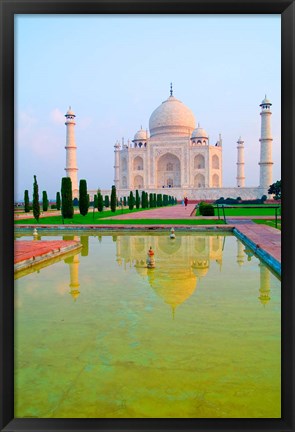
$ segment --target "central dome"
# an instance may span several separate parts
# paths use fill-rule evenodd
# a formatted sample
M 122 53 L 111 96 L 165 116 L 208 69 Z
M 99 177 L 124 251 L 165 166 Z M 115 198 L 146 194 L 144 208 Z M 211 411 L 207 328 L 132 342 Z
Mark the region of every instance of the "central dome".
M 159 107 L 155 109 L 150 118 L 149 122 L 150 136 L 161 135 L 190 136 L 192 132 L 195 128 L 195 120 L 193 112 L 185 105 L 182 102 L 171 95 L 168 99 L 163 102 Z

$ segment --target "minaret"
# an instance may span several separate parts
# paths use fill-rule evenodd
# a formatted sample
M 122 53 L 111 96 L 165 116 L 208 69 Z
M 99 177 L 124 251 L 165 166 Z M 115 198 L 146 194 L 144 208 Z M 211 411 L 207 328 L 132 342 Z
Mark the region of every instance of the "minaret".
M 259 161 L 260 169 L 260 182 L 259 186 L 267 190 L 272 183 L 272 164 L 273 166 L 272 157 L 272 145 L 271 120 L 271 114 L 270 108 L 272 104 L 270 102 L 265 94 L 265 98 L 260 105 L 261 109 L 261 128 L 260 149 L 260 163 Z
M 116 188 L 117 191 L 119 187 L 119 168 L 120 168 L 119 164 L 120 160 L 119 161 L 120 144 L 118 141 L 114 146 L 114 167 L 114 184 Z
M 237 147 L 237 179 L 237 187 L 243 187 L 245 186 L 245 182 L 244 163 L 244 142 L 240 136 L 239 139 L 237 142 L 238 146 Z
M 75 141 L 74 127 L 76 123 L 75 122 L 75 117 L 76 117 L 74 113 L 69 106 L 69 109 L 65 115 L 66 119 L 65 125 L 67 129 L 66 136 L 66 147 L 65 145 L 66 153 L 66 166 L 65 170 L 66 172 L 66 176 L 71 178 L 72 184 L 72 188 L 73 198 L 78 196 L 78 180 L 77 171 L 78 171 L 76 159 L 76 153 L 77 147 Z

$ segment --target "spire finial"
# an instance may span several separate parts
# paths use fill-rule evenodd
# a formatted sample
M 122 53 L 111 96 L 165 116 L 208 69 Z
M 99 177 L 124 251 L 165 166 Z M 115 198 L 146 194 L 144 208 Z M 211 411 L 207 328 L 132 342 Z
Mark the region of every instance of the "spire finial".
M 172 81 L 170 84 L 170 96 L 173 96 L 173 94 Z

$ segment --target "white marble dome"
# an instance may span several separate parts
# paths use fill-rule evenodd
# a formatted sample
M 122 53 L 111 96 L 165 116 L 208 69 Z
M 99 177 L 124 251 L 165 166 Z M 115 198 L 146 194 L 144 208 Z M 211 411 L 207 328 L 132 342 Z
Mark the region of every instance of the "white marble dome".
M 185 105 L 181 101 L 172 96 L 171 95 L 168 99 L 163 102 L 159 107 L 155 109 L 151 115 L 149 122 L 150 135 L 152 137 L 156 135 L 169 135 L 186 136 L 190 136 L 192 132 L 195 127 L 195 120 L 193 112 Z
M 142 128 L 135 134 L 134 139 L 133 141 L 142 140 L 146 140 L 148 138 L 147 135 L 147 131 L 142 129 Z
M 208 139 L 208 135 L 205 129 L 201 127 L 200 126 L 199 124 L 197 128 L 193 130 L 191 138 L 204 138 Z

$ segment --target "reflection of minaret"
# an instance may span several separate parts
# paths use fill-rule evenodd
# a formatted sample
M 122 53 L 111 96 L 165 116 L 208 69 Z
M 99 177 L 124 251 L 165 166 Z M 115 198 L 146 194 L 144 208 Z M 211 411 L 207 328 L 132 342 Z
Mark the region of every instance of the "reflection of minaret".
M 242 242 L 237 239 L 237 262 L 241 267 L 244 263 L 244 251 Z
M 258 297 L 263 305 L 266 305 L 269 301 L 271 297 L 270 296 L 270 270 L 267 268 L 268 267 L 261 262 L 259 263 L 260 271 L 260 286 L 259 293 L 260 291 L 260 296 Z
M 79 288 L 80 287 L 79 280 L 79 254 L 76 254 L 73 258 L 72 262 L 69 264 L 70 268 L 70 293 L 75 301 L 78 297 L 80 293 Z

